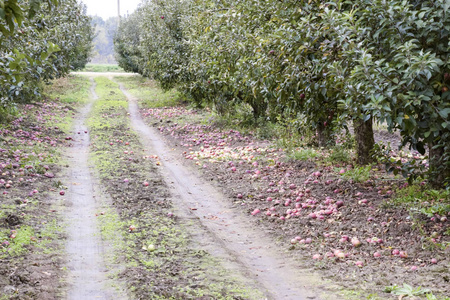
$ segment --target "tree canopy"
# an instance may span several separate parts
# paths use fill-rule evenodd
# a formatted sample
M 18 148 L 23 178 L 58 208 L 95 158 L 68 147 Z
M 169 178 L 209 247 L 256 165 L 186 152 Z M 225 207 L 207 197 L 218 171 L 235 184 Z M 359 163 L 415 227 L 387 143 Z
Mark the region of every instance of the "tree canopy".
M 92 47 L 93 30 L 90 23 L 90 19 L 86 14 L 86 8 L 76 0 L 49 0 L 45 1 L 33 0 L 27 2 L 11 0 L 7 1 L 1 0 L 0 5 L 0 83 L 0 108 L 3 112 L 15 107 L 14 103 L 31 101 L 40 97 L 40 82 L 49 80 L 67 75 L 70 71 L 80 69 L 88 62 Z
M 219 113 L 226 114 L 241 104 L 251 107 L 255 119 L 292 122 L 317 132 L 319 146 L 333 145 L 333 134 L 352 122 L 355 130 L 358 162 L 364 164 L 372 162 L 373 135 L 372 122 L 386 123 L 389 129 L 400 132 L 404 144 L 423 154 L 428 148 L 430 156 L 430 180 L 436 187 L 448 185 L 450 178 L 450 99 L 449 41 L 450 19 L 448 12 L 450 1 L 363 0 L 330 2 L 322 1 L 214 1 L 181 0 L 159 1 L 145 1 L 137 12 L 123 20 L 115 40 L 119 64 L 124 68 L 154 78 L 166 89 L 176 87 L 184 92 L 190 100 L 196 103 L 212 103 Z M 413 178 L 414 170 L 404 165 L 393 169 Z

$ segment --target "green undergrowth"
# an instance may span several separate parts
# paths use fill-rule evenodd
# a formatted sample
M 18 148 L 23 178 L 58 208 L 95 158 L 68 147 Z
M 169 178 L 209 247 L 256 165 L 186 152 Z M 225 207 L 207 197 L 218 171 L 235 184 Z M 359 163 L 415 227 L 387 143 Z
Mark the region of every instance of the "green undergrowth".
M 384 206 L 389 207 L 402 207 L 408 209 L 413 217 L 421 216 L 436 222 L 444 222 L 449 217 L 450 211 L 450 191 L 446 190 L 433 190 L 416 182 L 415 184 L 400 187 L 395 192 L 393 198 L 385 201 Z M 444 234 L 450 236 L 450 228 L 443 228 Z M 416 220 L 417 225 L 423 225 L 424 221 Z
M 407 284 L 403 284 L 403 286 L 394 285 L 385 287 L 385 291 L 394 295 L 401 299 L 403 298 L 408 299 L 412 298 L 417 299 L 420 297 L 420 299 L 433 300 L 450 300 L 450 297 L 441 296 L 437 296 L 433 294 L 431 290 L 427 288 L 417 287 L 413 287 Z
M 123 69 L 116 64 L 98 64 L 88 63 L 82 71 L 83 72 L 125 72 Z
M 337 164 L 335 163 L 342 164 L 342 163 L 347 164 L 352 163 L 353 158 L 352 153 L 350 150 L 345 148 L 345 147 L 337 145 L 338 146 L 333 147 L 328 150 L 329 155 L 324 159 L 325 162 L 331 164 Z
M 139 75 L 134 76 L 116 76 L 114 79 L 123 84 L 130 93 L 141 100 L 140 103 L 141 107 L 149 108 L 172 107 L 180 104 L 181 102 L 179 95 L 175 90 L 164 92 L 159 88 L 157 86 L 155 82 L 147 79 Z
M 430 189 L 426 186 L 422 186 L 417 183 L 401 187 L 396 190 L 393 198 L 389 200 L 389 204 L 400 206 L 417 210 L 430 217 L 434 215 L 439 215 L 444 216 L 450 212 L 450 191 L 446 190 L 436 190 Z
M 292 150 L 288 152 L 288 158 L 292 160 L 305 161 L 311 160 L 311 161 L 318 157 L 320 155 L 317 150 L 316 150 L 312 148 L 298 148 Z
M 60 130 L 66 134 L 69 134 L 72 128 L 73 122 L 73 117 L 76 113 L 78 108 L 85 104 L 89 101 L 89 91 L 91 84 L 90 80 L 87 77 L 81 76 L 70 75 L 66 77 L 54 80 L 51 85 L 47 86 L 44 91 L 47 98 L 53 99 L 57 99 L 57 101 L 61 107 L 61 109 L 53 114 L 47 117 L 47 124 L 51 127 Z
M 9 247 L 0 247 L 0 259 L 3 259 L 7 257 L 16 257 L 24 254 L 28 251 L 28 247 L 32 242 L 31 238 L 35 235 L 33 227 L 27 226 L 21 226 L 21 227 L 12 231 L 6 229 L 0 230 L 0 240 L 9 240 Z M 12 238 L 7 239 L 10 236 L 15 236 Z
M 75 75 L 68 75 L 67 77 L 54 80 L 51 84 L 46 87 L 44 92 L 47 97 L 53 98 L 58 98 L 60 102 L 69 104 L 73 104 L 77 106 L 83 104 L 87 103 L 89 100 L 89 91 L 91 83 L 88 77 Z
M 433 239 L 440 236 L 450 236 L 450 228 L 444 225 L 450 215 L 450 191 L 446 190 L 434 190 L 420 184 L 416 183 L 411 185 L 403 186 L 397 189 L 392 199 L 387 200 L 382 204 L 386 208 L 402 208 L 408 210 L 413 224 L 413 228 L 417 229 L 424 238 L 422 247 L 431 249 L 435 248 L 444 250 L 450 248 L 450 242 L 441 241 L 437 241 Z M 433 223 L 434 225 L 431 234 L 429 228 Z
M 365 182 L 371 178 L 371 174 L 372 166 L 368 165 L 370 166 L 357 166 L 351 169 L 346 171 L 342 176 L 344 178 L 351 181 L 361 183 Z
M 74 111 L 68 108 L 73 106 L 61 101 L 64 96 L 58 97 L 58 93 L 75 93 L 79 90 L 83 90 L 83 86 L 88 86 L 87 80 L 71 77 L 60 81 L 55 85 L 47 87 L 47 97 L 40 102 L 29 104 L 20 105 L 19 113 L 11 123 L 0 124 L 2 154 L 0 158 L 1 167 L 0 174 L 0 258 L 3 262 L 0 266 L 0 274 L 10 274 L 10 270 L 14 270 L 20 281 L 8 276 L 0 277 L 0 291 L 6 285 L 18 287 L 17 293 L 14 299 L 29 299 L 29 295 L 25 295 L 30 289 L 38 293 L 43 290 L 36 286 L 30 274 L 34 272 L 32 268 L 37 265 L 44 267 L 56 278 L 60 277 L 61 266 L 58 259 L 62 257 L 64 238 L 58 214 L 60 203 L 54 200 L 61 199 L 54 187 L 62 166 L 62 150 L 70 142 L 65 140 L 65 133 L 55 128 L 59 122 L 71 124 Z
M 88 124 L 91 135 L 91 161 L 97 171 L 106 192 L 111 198 L 114 209 L 107 209 L 98 216 L 103 237 L 110 242 L 115 250 L 114 262 L 124 266 L 117 276 L 127 284 L 129 291 L 138 299 L 193 299 L 204 297 L 211 299 L 261 299 L 257 292 L 251 293 L 227 276 L 219 263 L 207 253 L 193 247 L 186 227 L 181 221 L 171 215 L 172 206 L 167 188 L 157 170 L 158 160 L 147 157 L 136 133 L 130 129 L 130 121 L 127 112 L 127 101 L 119 89 L 117 84 L 103 77 L 96 78 L 99 100 L 95 102 Z M 148 187 L 142 184 L 148 182 Z

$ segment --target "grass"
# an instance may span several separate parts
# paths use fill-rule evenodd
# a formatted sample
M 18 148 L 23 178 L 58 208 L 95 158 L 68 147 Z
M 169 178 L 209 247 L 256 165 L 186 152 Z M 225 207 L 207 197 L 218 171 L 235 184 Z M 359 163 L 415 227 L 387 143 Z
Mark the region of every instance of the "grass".
M 418 184 L 413 184 L 405 187 L 399 188 L 396 190 L 393 198 L 389 200 L 389 204 L 412 208 L 418 210 L 426 215 L 430 216 L 430 217 L 436 214 L 444 215 L 450 212 L 450 191 L 446 190 L 435 190 L 427 188 Z
M 35 235 L 34 229 L 32 227 L 24 225 L 19 228 L 15 230 L 17 231 L 8 233 L 7 230 L 2 230 L 0 238 L 0 240 L 8 240 L 10 244 L 8 247 L 0 247 L 0 258 L 2 259 L 8 257 L 16 257 L 25 254 L 28 250 L 27 246 L 32 243 Z M 16 238 L 8 238 L 9 234 L 14 234 Z
M 57 112 L 48 119 L 46 120 L 49 127 L 57 128 L 67 134 L 69 133 L 72 128 L 73 122 L 73 115 L 76 111 L 76 108 L 87 103 L 90 97 L 89 92 L 91 84 L 90 80 L 86 77 L 80 76 L 70 75 L 67 77 L 58 79 L 53 81 L 51 85 L 47 86 L 44 91 L 47 98 L 58 99 L 61 104 L 66 106 L 62 110 Z
M 342 146 L 335 146 L 329 150 L 329 155 L 324 159 L 326 163 L 327 162 L 332 164 L 337 163 L 350 163 L 352 160 L 352 156 L 350 151 L 344 147 Z
M 400 188 L 399 187 L 396 191 L 393 198 L 384 202 L 383 205 L 385 208 L 392 207 L 403 207 L 410 210 L 412 216 L 414 221 L 414 227 L 424 236 L 424 231 L 425 221 L 417 217 L 417 215 L 424 215 L 432 220 L 432 218 L 437 219 L 444 217 L 447 217 L 450 212 L 450 191 L 446 190 L 432 190 L 418 184 L 415 184 Z M 448 243 L 439 243 L 429 242 L 426 246 L 433 247 L 447 248 Z M 450 228 L 444 229 L 443 235 L 450 235 Z
M 319 155 L 318 151 L 312 148 L 299 148 L 301 149 L 296 149 L 291 151 L 288 155 L 288 158 L 294 160 L 300 160 L 302 161 L 313 160 L 318 157 L 319 157 L 320 153 Z
M 54 247 L 49 247 L 49 244 L 53 243 L 54 241 L 58 241 L 58 237 L 61 232 L 64 232 L 65 228 L 63 228 L 58 220 L 54 219 L 52 219 L 48 221 L 45 221 L 45 224 L 43 228 L 40 232 L 39 234 L 41 238 L 40 239 L 39 244 L 37 245 L 41 250 L 43 254 L 50 254 L 61 251 L 63 249 L 54 249 Z
M 85 72 L 125 72 L 122 68 L 115 64 L 94 64 L 88 63 L 83 70 L 80 71 Z
M 98 220 L 100 225 L 100 231 L 103 239 L 109 243 L 113 248 L 113 250 L 119 251 L 125 247 L 123 235 L 121 233 L 126 224 L 120 218 L 119 214 L 115 210 L 108 207 L 104 202 L 102 210 L 104 213 L 98 216 Z M 113 255 L 112 260 L 120 258 Z
M 357 167 L 357 166 L 349 170 L 348 170 L 343 174 L 342 175 L 345 179 L 360 183 L 365 182 L 370 179 L 371 175 L 370 170 L 371 172 L 372 166 L 368 165 L 370 166 L 365 166 Z
M 78 105 L 87 103 L 89 100 L 89 91 L 91 84 L 90 80 L 87 77 L 74 75 L 69 75 L 69 76 L 55 80 L 49 85 L 44 89 L 44 93 L 47 97 L 52 98 L 58 98 L 61 102 L 69 104 L 73 104 Z
M 431 241 L 430 237 L 425 234 L 425 224 L 434 218 L 438 220 L 442 217 L 447 217 L 450 212 L 450 191 L 446 190 L 433 190 L 419 184 L 413 184 L 398 188 L 391 199 L 385 200 L 382 207 L 385 208 L 402 208 L 409 209 L 411 217 L 413 221 L 413 228 L 419 231 L 421 235 L 426 236 L 424 247 L 433 248 L 437 247 L 444 249 L 449 246 L 448 242 L 437 243 Z M 450 228 L 444 228 L 442 234 L 445 235 L 450 235 Z M 430 220 L 426 221 L 422 216 L 426 216 Z
M 406 297 L 419 297 L 423 299 L 425 298 L 428 300 L 450 300 L 450 298 L 445 296 L 438 296 L 434 295 L 430 289 L 419 287 L 415 288 L 405 283 L 404 282 L 403 286 L 394 285 L 385 287 L 385 291 L 394 295 L 399 296 L 399 299 Z
M 177 91 L 173 90 L 165 92 L 158 88 L 155 82 L 141 76 L 116 76 L 115 78 L 118 82 L 122 83 L 131 94 L 140 99 L 140 106 L 147 108 L 152 108 L 171 107 L 179 105 L 181 100 Z
M 102 142 L 93 144 L 93 150 L 95 150 L 95 154 L 91 159 L 94 165 L 98 166 L 100 174 L 113 179 L 115 171 L 120 170 L 120 161 L 116 159 L 110 159 L 110 143 L 117 143 L 110 131 L 114 127 L 118 131 L 124 130 L 129 127 L 129 122 L 126 120 L 127 116 L 127 108 L 128 104 L 124 95 L 118 89 L 118 85 L 104 77 L 97 77 L 95 80 L 97 84 L 96 94 L 102 99 L 95 102 L 92 109 L 90 116 L 87 122 L 88 127 L 93 131 L 97 140 Z
M 106 209 L 104 214 L 98 217 L 103 238 L 111 242 L 116 253 L 112 258 L 130 271 L 138 268 L 142 278 L 150 278 L 154 282 L 146 287 L 139 283 L 139 279 L 132 276 L 127 280 L 129 290 L 141 296 L 151 299 L 159 299 L 158 287 L 168 281 L 173 283 L 163 294 L 172 293 L 176 299 L 196 295 L 213 295 L 215 299 L 226 299 L 223 294 L 233 295 L 233 293 L 245 299 L 258 297 L 249 297 L 245 289 L 222 275 L 213 275 L 224 271 L 219 263 L 206 253 L 201 255 L 189 246 L 190 238 L 184 224 L 166 215 L 172 205 L 164 199 L 164 205 L 154 203 L 166 192 L 162 191 L 153 196 L 153 190 L 163 190 L 164 186 L 156 186 L 147 191 L 143 190 L 141 183 L 146 180 L 153 182 L 161 182 L 153 161 L 141 158 L 145 155 L 137 134 L 131 130 L 126 99 L 119 89 L 117 84 L 103 77 L 96 77 L 97 86 L 96 91 L 99 96 L 87 121 L 91 135 L 92 146 L 90 159 L 97 171 L 107 193 L 109 193 L 117 210 L 113 209 Z M 187 278 L 192 278 L 192 272 L 197 272 L 205 276 L 193 282 L 198 286 L 188 291 L 185 287 Z M 135 205 L 141 205 L 139 201 L 148 201 L 137 214 L 133 211 Z M 115 186 L 122 184 L 125 177 L 131 181 L 119 189 Z M 124 156 L 124 150 L 133 151 Z M 210 278 L 219 278 L 220 284 Z M 176 271 L 172 274 L 171 268 L 166 266 L 172 266 Z M 135 200 L 141 197 L 147 200 Z M 132 225 L 135 229 L 129 230 Z M 152 290 L 152 285 L 157 288 Z

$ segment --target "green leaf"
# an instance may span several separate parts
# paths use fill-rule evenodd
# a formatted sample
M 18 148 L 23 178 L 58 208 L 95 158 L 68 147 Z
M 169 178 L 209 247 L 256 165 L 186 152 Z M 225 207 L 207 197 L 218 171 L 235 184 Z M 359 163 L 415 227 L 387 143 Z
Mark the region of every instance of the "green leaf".
M 42 61 L 43 61 L 47 59 L 49 55 L 50 54 L 46 52 L 42 52 L 40 55 L 41 62 Z
M 5 8 L 8 7 L 12 12 L 14 16 L 15 20 L 19 26 L 21 26 L 24 19 L 23 15 L 23 11 L 21 7 L 15 2 L 17 1 L 8 1 L 6 6 L 5 4 Z M 15 23 L 13 22 L 15 21 L 11 20 L 12 23 Z M 11 24 L 10 27 L 11 29 Z M 12 28 L 11 31 L 13 30 Z
M 449 114 L 450 114 L 450 108 L 446 108 L 442 110 L 439 110 L 438 112 L 439 114 L 442 118 L 447 119 Z
M 29 5 L 30 7 L 28 13 L 28 18 L 30 19 L 34 17 L 39 10 L 40 9 L 41 1 L 39 0 L 30 0 Z

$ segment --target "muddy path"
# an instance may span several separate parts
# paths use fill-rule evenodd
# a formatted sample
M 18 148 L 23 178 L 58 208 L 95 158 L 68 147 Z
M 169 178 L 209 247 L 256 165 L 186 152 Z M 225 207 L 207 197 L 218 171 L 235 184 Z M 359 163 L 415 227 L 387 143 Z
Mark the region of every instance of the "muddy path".
M 105 265 L 104 257 L 105 251 L 103 243 L 99 235 L 99 225 L 95 216 L 99 206 L 98 199 L 98 189 L 95 185 L 88 163 L 90 139 L 88 129 L 85 123 L 87 117 L 92 108 L 93 102 L 98 98 L 95 92 L 95 84 L 91 78 L 92 85 L 91 90 L 92 99 L 80 112 L 74 121 L 73 142 L 67 153 L 68 165 L 67 180 L 69 184 L 67 192 L 66 207 L 64 218 L 67 224 L 67 241 L 66 245 L 68 277 L 67 299 L 71 300 L 88 299 L 127 299 L 112 287 L 113 283 L 108 278 L 108 271 Z
M 129 110 L 132 128 L 139 133 L 142 142 L 146 148 L 148 155 L 157 155 L 162 160 L 160 170 L 170 190 L 179 217 L 196 220 L 196 237 L 211 254 L 218 256 L 227 261 L 231 268 L 254 280 L 259 287 L 269 299 L 337 299 L 335 295 L 328 296 L 317 290 L 318 283 L 321 279 L 308 270 L 301 270 L 292 266 L 285 251 L 277 248 L 273 241 L 259 231 L 239 212 L 233 209 L 223 194 L 199 176 L 196 170 L 182 163 L 181 157 L 168 147 L 158 132 L 144 123 L 139 113 L 137 100 L 125 90 L 122 85 L 121 90 L 127 97 L 129 101 Z

